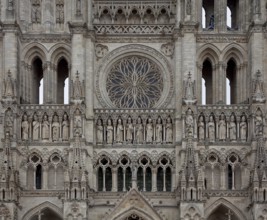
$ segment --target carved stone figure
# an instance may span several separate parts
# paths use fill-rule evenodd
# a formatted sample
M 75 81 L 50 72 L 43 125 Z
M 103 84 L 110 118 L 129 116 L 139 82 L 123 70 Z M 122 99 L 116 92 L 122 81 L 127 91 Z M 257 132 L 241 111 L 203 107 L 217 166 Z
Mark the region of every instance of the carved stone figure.
M 105 56 L 108 52 L 109 50 L 107 46 L 106 45 L 98 44 L 95 46 L 95 54 L 97 58 L 101 58 Z
M 10 97 L 14 96 L 14 85 L 13 80 L 11 74 L 10 70 L 9 72 L 8 70 L 8 74 L 5 80 L 5 89 L 4 94 L 7 98 L 7 96 L 12 96 Z
M 194 122 L 193 113 L 191 109 L 189 108 L 187 111 L 185 121 L 185 133 L 187 137 L 189 136 L 193 136 L 194 132 Z
M 187 0 L 186 3 L 186 13 L 187 15 L 191 15 L 191 9 L 192 11 L 191 6 L 191 0 Z
M 247 124 L 245 116 L 243 116 L 241 117 L 240 128 L 240 138 L 242 142 L 245 142 L 247 139 Z
M 14 0 L 8 0 L 8 6 L 7 8 L 9 11 L 13 11 L 14 9 Z
M 76 78 L 73 84 L 73 98 L 75 99 L 79 99 L 83 97 L 83 87 L 81 82 L 79 78 L 79 74 L 77 70 L 76 77 Z
M 215 140 L 215 125 L 213 116 L 211 116 L 209 117 L 208 128 L 208 133 L 210 142 L 214 142 Z
M 126 139 L 127 143 L 132 143 L 133 139 L 133 133 L 134 129 L 131 117 L 129 117 L 127 121 L 126 128 Z
M 64 1 L 62 0 L 58 0 L 56 6 L 56 23 L 63 24 L 64 22 Z
M 219 140 L 223 141 L 226 140 L 226 123 L 225 116 L 226 115 L 222 114 L 221 113 L 218 125 L 218 136 Z
M 45 114 L 43 118 L 42 127 L 42 139 L 44 140 L 48 140 L 50 135 L 49 136 L 50 126 L 48 119 L 48 116 Z
M 82 133 L 82 118 L 80 110 L 78 108 L 75 110 L 74 117 L 74 134 L 78 134 L 81 135 Z
M 229 135 L 230 141 L 235 141 L 237 137 L 237 135 L 236 124 L 234 115 L 231 115 L 230 119 L 229 128 Z
M 35 114 L 34 113 L 32 125 L 32 131 L 33 129 L 32 134 L 33 132 L 32 137 L 34 141 L 35 141 L 39 140 L 40 128 L 40 122 L 38 120 L 38 116 Z
M 13 132 L 13 126 L 14 122 L 13 113 L 11 109 L 8 109 L 5 114 L 5 132 L 9 132 L 9 133 L 12 138 Z
M 60 125 L 59 120 L 57 115 L 55 115 L 53 119 L 52 126 L 52 140 L 54 141 L 58 141 L 60 137 Z
M 166 143 L 173 143 L 173 127 L 172 122 L 170 116 L 167 118 L 166 129 Z
M 68 116 L 66 113 L 63 115 L 62 128 L 62 139 L 63 141 L 67 141 L 69 138 L 69 123 Z
M 196 82 L 192 81 L 191 74 L 189 71 L 188 77 L 186 81 L 184 81 L 184 96 L 183 100 L 185 104 L 194 104 L 198 101 L 197 100 L 195 96 L 195 83 Z
M 261 72 L 258 70 L 256 74 L 256 78 L 253 81 L 253 91 L 252 98 L 253 102 L 260 103 L 262 103 L 266 101 L 266 98 L 264 94 L 264 81 L 263 81 Z
M 255 135 L 258 136 L 262 135 L 263 133 L 263 121 L 262 112 L 258 109 L 255 116 Z
M 163 127 L 161 118 L 160 117 L 157 119 L 156 130 L 156 143 L 158 144 L 162 143 L 162 135 Z
M 107 144 L 112 144 L 113 142 L 113 128 L 111 119 L 108 119 L 107 130 Z
M 153 141 L 153 128 L 152 119 L 150 118 L 149 117 L 147 122 L 146 129 L 146 142 L 148 143 L 152 143 Z
M 143 143 L 144 139 L 144 130 L 141 118 L 139 117 L 138 116 L 136 127 L 136 140 L 137 144 L 139 144 Z
M 81 0 L 76 0 L 76 13 L 77 15 L 81 15 Z
M 100 118 L 97 120 L 97 124 L 96 139 L 97 143 L 103 143 L 103 129 L 102 120 Z
M 205 138 L 205 125 L 203 116 L 202 115 L 199 117 L 198 126 L 198 135 L 199 141 L 203 141 Z
M 41 5 L 40 0 L 33 0 L 32 3 L 32 8 L 31 17 L 32 23 L 40 24 L 41 22 Z
M 116 142 L 119 143 L 123 143 L 124 137 L 124 129 L 122 124 L 122 120 L 119 118 L 118 120 L 116 134 Z
M 23 116 L 23 120 L 21 124 L 21 139 L 24 140 L 28 140 L 29 138 L 29 125 L 28 118 L 27 114 L 24 114 Z

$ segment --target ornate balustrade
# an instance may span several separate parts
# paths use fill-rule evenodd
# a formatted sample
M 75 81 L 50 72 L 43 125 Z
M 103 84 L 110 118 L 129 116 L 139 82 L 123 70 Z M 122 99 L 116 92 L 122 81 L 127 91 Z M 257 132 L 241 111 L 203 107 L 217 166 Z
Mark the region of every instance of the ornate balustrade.
M 197 106 L 196 109 L 186 108 L 183 114 L 184 133 L 184 137 L 189 134 L 193 134 L 201 142 L 207 141 L 212 142 L 245 142 L 248 140 L 251 129 L 250 122 L 250 105 L 207 105 L 203 106 Z
M 84 126 L 84 108 L 80 107 L 68 105 L 20 105 L 19 107 L 17 124 L 18 130 L 18 139 L 22 141 L 35 142 L 67 142 L 73 137 L 73 133 L 78 133 L 81 135 L 83 134 Z
M 144 144 L 173 144 L 174 124 L 174 110 L 107 110 L 95 109 L 95 136 L 96 144 L 118 145 L 125 144 L 135 144 L 139 145 Z

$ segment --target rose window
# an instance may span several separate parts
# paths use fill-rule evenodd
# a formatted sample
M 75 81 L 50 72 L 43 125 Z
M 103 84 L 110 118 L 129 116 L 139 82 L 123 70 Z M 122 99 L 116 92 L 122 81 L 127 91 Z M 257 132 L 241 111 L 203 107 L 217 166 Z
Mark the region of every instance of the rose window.
M 111 101 L 116 107 L 123 108 L 150 108 L 154 106 L 159 100 L 162 94 L 163 90 L 163 77 L 159 67 L 153 62 L 147 58 L 135 56 L 131 56 L 123 59 L 113 65 L 107 76 L 106 90 Z

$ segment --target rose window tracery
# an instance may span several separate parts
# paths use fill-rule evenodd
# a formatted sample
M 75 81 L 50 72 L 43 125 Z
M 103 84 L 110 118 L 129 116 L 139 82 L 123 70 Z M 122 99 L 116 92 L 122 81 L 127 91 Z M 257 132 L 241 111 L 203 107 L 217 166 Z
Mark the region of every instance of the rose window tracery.
M 163 90 L 163 77 L 159 67 L 155 63 L 148 59 L 144 57 L 134 56 L 130 56 L 132 57 L 127 57 L 119 61 L 113 65 L 107 76 L 106 89 L 109 97 L 112 103 L 116 106 L 120 108 L 150 108 L 154 106 L 159 100 L 162 94 Z

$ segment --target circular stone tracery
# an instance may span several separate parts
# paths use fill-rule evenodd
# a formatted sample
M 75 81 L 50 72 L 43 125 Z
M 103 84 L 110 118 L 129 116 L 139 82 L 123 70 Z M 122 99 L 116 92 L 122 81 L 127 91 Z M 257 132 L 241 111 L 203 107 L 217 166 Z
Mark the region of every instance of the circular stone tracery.
M 112 103 L 116 106 L 120 108 L 149 108 L 153 107 L 159 100 L 162 94 L 163 90 L 163 77 L 159 67 L 155 63 L 148 59 L 144 57 L 136 56 L 131 56 L 122 59 L 113 65 L 107 76 L 106 89 L 109 97 Z

